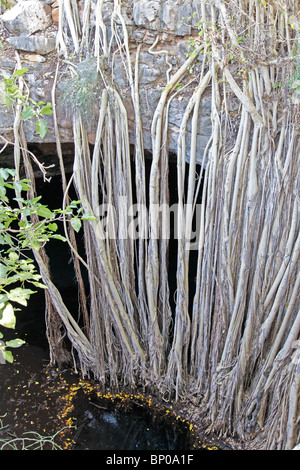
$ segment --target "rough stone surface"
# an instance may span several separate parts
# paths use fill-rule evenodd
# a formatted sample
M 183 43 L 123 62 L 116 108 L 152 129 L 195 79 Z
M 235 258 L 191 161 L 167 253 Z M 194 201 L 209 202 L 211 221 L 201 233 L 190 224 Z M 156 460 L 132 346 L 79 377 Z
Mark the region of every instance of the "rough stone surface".
M 192 29 L 199 20 L 199 13 L 201 4 L 201 0 L 135 0 L 133 7 L 133 18 L 136 25 L 149 29 L 160 31 L 168 31 L 180 36 L 191 34 Z
M 28 53 L 30 54 L 24 54 L 24 59 L 27 61 L 32 62 L 41 63 L 46 61 L 45 57 L 44 57 L 41 55 L 33 53 Z
M 34 52 L 37 54 L 49 54 L 49 52 L 54 51 L 56 44 L 55 38 L 47 38 L 43 36 L 27 36 L 14 36 L 7 39 L 8 42 L 16 49 L 23 51 L 30 52 Z
M 52 11 L 52 19 L 53 23 L 58 24 L 59 24 L 59 8 L 57 7 L 58 8 L 53 8 Z
M 135 0 L 131 2 L 123 2 L 122 11 L 128 30 L 133 63 L 137 44 L 142 45 L 139 63 L 139 84 L 141 116 L 144 138 L 144 148 L 151 152 L 152 146 L 150 129 L 153 116 L 162 92 L 167 84 L 167 75 L 175 73 L 186 59 L 186 50 L 189 37 L 197 35 L 197 23 L 199 19 L 200 0 Z M 58 17 L 58 1 L 20 0 L 17 5 L 22 8 L 24 22 L 28 32 L 9 33 L 8 20 L 2 23 L 6 26 L 6 42 L 10 47 L 12 53 L 8 58 L 4 51 L 0 52 L 0 70 L 9 76 L 15 68 L 14 49 L 19 50 L 22 66 L 29 69 L 26 76 L 32 98 L 36 100 L 51 101 L 51 92 L 56 66 L 55 55 L 50 53 L 55 47 Z M 176 154 L 177 150 L 177 140 L 183 115 L 193 90 L 193 86 L 187 86 L 171 103 L 169 110 L 169 150 Z M 120 56 L 116 54 L 114 58 L 114 66 L 108 78 L 113 80 L 122 95 L 127 110 L 131 143 L 135 145 L 134 114 L 130 93 L 130 85 Z M 211 133 L 210 108 L 210 90 L 208 89 L 202 99 L 199 116 L 198 137 L 198 157 L 199 163 Z M 68 143 L 73 141 L 72 124 L 70 114 L 63 106 L 60 85 L 57 89 L 57 116 L 61 142 Z M 47 9 L 47 21 L 55 20 L 46 31 L 33 34 L 28 33 L 36 28 L 36 20 L 32 14 L 26 16 L 25 4 L 38 6 Z M 11 137 L 13 118 L 11 111 L 0 105 L 0 132 Z M 104 3 L 103 18 L 106 25 L 109 39 L 111 32 L 111 17 L 114 1 L 106 0 Z M 41 141 L 35 130 L 35 123 L 29 121 L 24 124 L 28 142 L 36 143 Z M 55 135 L 52 116 L 47 116 L 48 132 L 43 142 L 55 143 Z M 90 131 L 89 140 L 93 145 L 96 131 L 97 105 L 95 101 L 94 120 L 89 123 Z M 81 21 L 84 10 L 84 0 L 79 0 L 78 8 Z M 91 1 L 91 23 L 95 17 L 96 0 Z M 190 125 L 187 130 L 186 142 L 187 146 L 186 158 L 189 159 L 189 147 Z M 58 81 L 59 85 L 68 77 L 61 68 L 61 76 Z M 196 77 L 199 72 L 197 64 L 189 78 Z M 185 83 L 189 80 L 187 76 Z
M 48 6 L 44 6 L 43 3 L 37 0 L 22 0 L 12 8 L 5 11 L 1 17 L 2 22 L 5 27 L 10 33 L 15 35 L 24 34 L 31 34 L 41 30 L 45 30 L 52 23 L 51 12 L 51 8 Z
M 28 52 L 32 52 L 43 55 L 47 54 L 55 49 L 56 45 L 56 38 L 48 38 L 41 35 L 33 36 L 22 35 L 8 38 L 7 41 L 16 49 Z

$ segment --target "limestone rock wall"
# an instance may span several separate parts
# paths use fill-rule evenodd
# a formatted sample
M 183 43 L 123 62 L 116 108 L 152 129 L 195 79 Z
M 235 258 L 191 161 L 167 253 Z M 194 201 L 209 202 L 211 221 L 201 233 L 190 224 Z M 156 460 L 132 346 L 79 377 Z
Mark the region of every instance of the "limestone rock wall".
M 141 114 L 144 133 L 144 141 L 145 149 L 151 151 L 151 141 L 150 130 L 152 117 L 162 92 L 166 85 L 168 74 L 173 74 L 185 60 L 189 38 L 198 35 L 196 26 L 199 19 L 200 0 L 135 0 L 131 2 L 123 2 L 123 13 L 126 20 L 132 52 L 134 57 L 137 44 L 142 44 L 139 69 Z M 15 5 L 9 10 L 2 8 L 0 22 L 2 47 L 0 51 L 0 73 L 5 77 L 9 77 L 15 67 L 15 49 L 19 52 L 23 67 L 27 68 L 26 78 L 32 98 L 36 100 L 51 101 L 51 93 L 57 61 L 55 49 L 58 26 L 58 16 L 59 2 L 51 0 L 14 0 Z M 177 149 L 177 138 L 182 116 L 193 90 L 193 85 L 185 87 L 183 92 L 173 99 L 170 107 L 169 122 L 170 151 L 176 153 Z M 128 82 L 121 59 L 116 56 L 112 77 L 122 93 L 127 108 L 132 144 L 134 144 L 134 117 L 130 98 Z M 60 98 L 60 92 L 65 76 L 65 68 L 61 66 L 57 90 L 57 110 L 61 141 L 67 143 L 73 140 L 71 117 Z M 201 155 L 210 135 L 210 98 L 208 90 L 201 103 L 198 136 L 198 158 L 201 162 Z M 3 105 L 3 97 L 0 96 L 0 133 L 11 139 L 13 119 L 11 112 Z M 27 141 L 39 143 L 41 139 L 35 132 L 35 123 L 27 121 L 26 126 Z M 103 17 L 109 33 L 113 0 L 107 0 L 104 4 Z M 52 117 L 47 115 L 48 129 L 44 142 L 55 142 L 55 136 Z M 90 128 L 89 141 L 93 143 L 96 125 L 97 105 L 93 111 L 93 119 L 89 122 Z M 189 79 L 196 80 L 201 66 L 200 62 L 192 69 Z M 91 25 L 95 20 L 96 0 L 92 0 Z M 79 14 L 83 16 L 84 0 L 78 0 Z

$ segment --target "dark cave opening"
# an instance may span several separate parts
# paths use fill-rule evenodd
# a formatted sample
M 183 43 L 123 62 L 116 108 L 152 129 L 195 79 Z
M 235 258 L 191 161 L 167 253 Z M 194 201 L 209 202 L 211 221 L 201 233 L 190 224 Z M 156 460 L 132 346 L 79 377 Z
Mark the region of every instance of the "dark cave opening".
M 177 274 L 177 255 L 178 241 L 176 237 L 177 229 L 176 211 L 171 210 L 177 204 L 178 200 L 177 167 L 176 155 L 171 154 L 169 160 L 168 176 L 169 194 L 170 218 L 170 236 L 168 242 L 168 275 L 170 291 L 170 304 L 173 314 L 175 311 L 176 282 Z M 50 260 L 50 264 L 54 282 L 60 288 L 71 289 L 76 286 L 75 274 L 72 266 L 70 249 L 66 243 L 59 242 L 55 240 L 51 240 L 47 245 L 46 250 Z M 37 194 L 41 195 L 43 203 L 48 205 L 50 209 L 61 208 L 63 197 L 61 179 L 61 175 L 55 174 L 51 178 L 51 182 L 44 182 L 42 178 L 36 179 L 37 190 Z M 192 312 L 193 298 L 195 290 L 197 269 L 197 263 L 198 253 L 197 249 L 190 249 L 189 278 L 189 311 Z M 202 192 L 204 173 L 203 171 L 196 203 L 197 207 L 195 211 L 193 222 L 193 239 L 191 239 L 191 245 L 197 248 L 197 238 L 199 227 L 199 211 L 196 210 L 202 205 Z M 151 153 L 145 152 L 145 168 L 146 194 L 148 194 L 151 168 Z M 83 231 L 76 235 L 80 255 L 85 259 L 85 252 Z M 133 186 L 133 203 L 136 203 L 135 194 L 135 165 L 132 158 L 131 166 Z M 87 290 L 88 290 L 88 275 L 85 267 L 82 265 L 82 271 Z M 187 162 L 185 176 L 185 196 L 187 192 L 189 164 Z M 197 164 L 196 168 L 195 179 L 197 185 L 201 170 L 201 166 Z M 77 198 L 75 188 L 71 187 L 69 194 L 71 200 Z M 67 168 L 71 168 L 70 156 L 69 155 Z M 73 294 L 71 306 L 73 307 L 75 297 Z M 67 181 L 71 177 L 71 173 L 67 173 Z M 94 147 L 91 146 L 91 153 Z M 147 204 L 149 208 L 148 200 Z
M 50 261 L 50 267 L 53 281 L 61 292 L 67 307 L 77 320 L 81 323 L 77 284 L 69 244 L 56 240 L 50 240 L 46 246 L 46 252 Z M 29 145 L 29 150 L 35 153 L 37 157 L 45 166 L 49 168 L 48 173 L 49 181 L 44 181 L 43 176 L 38 170 L 36 164 L 33 165 L 35 173 L 37 195 L 42 196 L 41 202 L 53 210 L 62 207 L 63 196 L 62 183 L 59 167 L 59 163 L 54 144 L 36 145 Z M 170 236 L 168 242 L 168 277 L 170 294 L 169 299 L 171 310 L 174 316 L 176 305 L 177 263 L 178 241 L 176 237 L 176 214 L 170 209 Z M 178 201 L 177 166 L 177 157 L 172 153 L 169 157 L 168 175 L 169 197 L 169 205 L 171 209 Z M 198 253 L 197 249 L 191 249 L 189 256 L 189 310 L 191 315 L 196 283 Z M 73 144 L 68 144 L 63 147 L 67 182 L 72 175 L 74 148 Z M 145 152 L 145 167 L 146 195 L 149 191 L 149 183 L 151 168 L 152 156 L 150 152 Z M 85 247 L 83 229 L 76 236 L 76 241 L 78 245 L 79 254 L 85 259 Z M 89 289 L 88 274 L 86 268 L 81 266 L 87 297 L 89 299 Z M 133 186 L 133 202 L 135 202 L 135 168 L 134 157 L 132 156 L 131 166 Z M 196 240 L 199 221 L 199 215 L 195 209 L 193 224 L 193 230 Z M 204 176 L 203 170 L 197 200 L 197 206 L 200 207 L 202 203 L 202 191 Z M 72 184 L 69 191 L 70 199 L 77 200 L 77 194 Z M 187 192 L 189 164 L 186 162 L 185 181 L 185 196 Z M 201 172 L 201 166 L 196 164 L 195 180 L 197 185 Z M 44 293 L 38 292 L 40 308 L 44 311 L 43 301 Z M 10 154 L 10 159 L 6 157 L 6 167 L 13 167 L 13 155 Z M 62 224 L 59 225 L 58 233 L 64 235 Z M 25 175 L 21 167 L 21 177 Z M 90 145 L 91 155 L 94 147 Z M 5 153 L 9 156 L 9 152 Z

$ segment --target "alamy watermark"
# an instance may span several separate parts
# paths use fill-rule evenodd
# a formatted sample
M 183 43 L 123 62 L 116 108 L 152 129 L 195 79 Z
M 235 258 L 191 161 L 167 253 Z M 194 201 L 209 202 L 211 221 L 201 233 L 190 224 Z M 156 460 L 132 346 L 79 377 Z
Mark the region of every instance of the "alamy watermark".
M 121 196 L 118 200 L 118 205 L 117 209 L 113 204 L 108 203 L 100 204 L 95 214 L 97 221 L 97 236 L 102 239 L 116 239 L 123 240 L 128 239 L 135 240 L 140 239 L 171 240 L 184 240 L 186 250 L 197 250 L 199 242 L 202 204 L 185 204 L 181 205 L 177 203 L 172 205 L 164 204 L 150 204 L 149 208 L 142 204 L 137 203 L 129 205 L 127 196 Z M 186 219 L 192 221 L 192 223 L 185 224 Z

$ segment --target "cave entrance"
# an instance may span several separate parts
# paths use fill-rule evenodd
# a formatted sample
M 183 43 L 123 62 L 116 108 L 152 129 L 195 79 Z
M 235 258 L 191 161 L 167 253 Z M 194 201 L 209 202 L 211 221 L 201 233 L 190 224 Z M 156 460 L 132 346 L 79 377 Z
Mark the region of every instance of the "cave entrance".
M 75 275 L 71 260 L 70 251 L 66 243 L 54 240 L 50 240 L 46 246 L 46 250 L 50 260 L 51 273 L 55 284 L 64 293 L 63 297 L 71 312 L 75 311 L 78 306 L 76 291 Z M 177 157 L 172 153 L 169 157 L 168 179 L 169 193 L 170 221 L 168 247 L 168 276 L 170 292 L 170 306 L 174 314 L 176 305 L 175 300 L 176 289 L 178 244 L 177 233 L 177 217 L 176 208 L 178 201 L 177 166 Z M 193 220 L 192 235 L 190 240 L 189 269 L 189 310 L 191 314 L 196 282 L 198 251 L 198 242 L 200 219 L 200 210 L 202 202 L 202 192 L 204 176 L 204 172 L 198 163 L 195 173 L 195 179 L 198 191 Z M 37 174 L 36 183 L 37 194 L 42 196 L 42 201 L 52 209 L 61 207 L 63 198 L 61 178 L 57 170 L 58 165 L 55 155 L 52 159 L 48 157 L 49 165 L 54 159 L 55 167 L 50 172 L 51 178 L 50 182 L 44 182 L 41 175 Z M 145 165 L 146 195 L 149 195 L 149 185 L 152 157 L 151 152 L 145 152 Z M 76 235 L 80 255 L 85 259 L 85 249 L 83 231 Z M 67 146 L 68 151 L 66 161 L 67 179 L 71 178 L 72 164 L 71 147 Z M 132 160 L 133 202 L 135 203 L 135 166 Z M 188 183 L 189 166 L 187 162 L 186 167 L 184 187 L 186 196 Z M 89 288 L 87 271 L 83 265 L 82 270 L 87 292 Z M 70 199 L 78 199 L 75 190 L 72 186 L 69 192 Z M 147 199 L 147 209 L 149 204 Z M 105 213 L 101 215 L 105 217 Z

